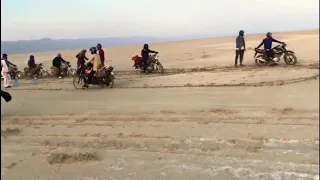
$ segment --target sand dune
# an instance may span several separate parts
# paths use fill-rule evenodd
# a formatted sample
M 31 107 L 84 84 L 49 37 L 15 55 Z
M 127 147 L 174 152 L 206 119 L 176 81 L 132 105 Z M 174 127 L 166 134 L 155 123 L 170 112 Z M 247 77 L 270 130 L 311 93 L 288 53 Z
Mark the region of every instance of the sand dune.
M 319 179 L 319 47 L 318 43 L 319 35 L 318 31 L 274 33 L 274 37 L 287 43 L 289 47 L 297 53 L 299 63 L 293 67 L 285 65 L 283 61 L 276 67 L 258 67 L 254 65 L 252 48 L 259 44 L 264 35 L 246 35 L 248 49 L 245 54 L 245 67 L 234 68 L 234 37 L 206 39 L 158 44 L 150 44 L 151 48 L 160 52 L 160 60 L 166 69 L 164 75 L 152 74 L 146 76 L 136 74 L 132 68 L 131 56 L 140 51 L 141 45 L 104 48 L 110 63 L 115 67 L 116 81 L 113 89 L 94 87 L 87 90 L 77 90 L 73 88 L 71 79 L 40 79 L 38 85 L 33 85 L 31 80 L 21 80 L 20 86 L 9 90 L 13 97 L 12 103 L 5 103 L 2 99 L 1 146 L 1 178 L 11 180 L 26 179 L 48 180 L 119 180 L 182 179 L 210 180 L 241 179 L 245 180 L 266 179 L 279 179 L 302 180 Z M 57 52 L 34 54 L 38 62 L 43 62 L 46 67 L 50 66 L 51 60 Z M 21 68 L 26 61 L 29 55 L 10 55 Z M 75 65 L 76 51 L 60 52 Z

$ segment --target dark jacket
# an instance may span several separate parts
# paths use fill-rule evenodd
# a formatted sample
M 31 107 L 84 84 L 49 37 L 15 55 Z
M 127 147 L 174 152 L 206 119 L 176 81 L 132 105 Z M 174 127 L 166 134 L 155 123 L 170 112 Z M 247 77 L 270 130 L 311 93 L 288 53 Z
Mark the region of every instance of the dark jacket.
M 55 57 L 52 62 L 53 66 L 57 66 L 60 67 L 62 62 L 67 63 L 67 61 L 66 61 L 61 57 Z
M 80 65 L 84 65 L 85 64 L 85 60 L 89 60 L 88 59 L 85 55 L 85 53 L 81 52 L 77 54 L 76 57 L 78 59 L 77 64 L 78 68 Z
M 259 45 L 257 48 L 259 48 L 263 45 L 264 45 L 264 49 L 268 50 L 272 49 L 272 42 L 283 43 L 275 39 L 271 38 L 273 37 L 268 38 L 268 37 L 264 39 L 263 40 Z
M 148 49 L 142 49 L 141 52 L 141 56 L 143 60 L 145 60 L 149 58 L 149 53 L 156 53 L 158 52 Z
M 29 59 L 28 62 L 28 67 L 31 68 L 32 68 L 36 67 L 35 60 L 36 59 Z
M 244 47 L 244 50 L 246 48 L 245 41 L 244 37 L 239 35 L 236 39 L 236 48 L 237 50 L 241 50 L 241 47 Z

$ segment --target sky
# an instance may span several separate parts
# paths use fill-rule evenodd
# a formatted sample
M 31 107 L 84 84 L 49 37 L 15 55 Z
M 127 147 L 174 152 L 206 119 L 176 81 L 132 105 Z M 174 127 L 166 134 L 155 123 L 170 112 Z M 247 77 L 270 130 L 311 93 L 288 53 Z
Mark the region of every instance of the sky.
M 319 0 L 92 0 L 1 0 L 1 41 L 24 40 L 46 38 L 61 39 L 121 37 L 138 36 L 169 37 L 198 36 L 235 35 L 242 29 L 247 33 L 262 33 L 267 32 L 312 29 L 319 28 Z

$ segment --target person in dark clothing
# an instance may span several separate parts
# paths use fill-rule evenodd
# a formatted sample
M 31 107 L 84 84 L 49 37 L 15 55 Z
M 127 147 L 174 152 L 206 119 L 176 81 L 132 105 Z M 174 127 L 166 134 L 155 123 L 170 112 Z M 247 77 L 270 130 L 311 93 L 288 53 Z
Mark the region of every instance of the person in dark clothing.
M 69 63 L 63 59 L 60 53 L 59 52 L 55 58 L 54 58 L 52 62 L 53 66 L 57 68 L 58 70 L 58 74 L 56 75 L 60 78 L 62 78 L 61 75 L 61 65 L 62 61 L 64 63 Z
M 147 71 L 148 65 L 149 53 L 159 53 L 157 52 L 149 49 L 149 48 L 148 44 L 144 44 L 144 46 L 142 50 L 141 49 L 141 54 L 143 65 L 143 69 L 145 74 Z
M 239 31 L 239 35 L 236 39 L 236 51 L 235 62 L 235 66 L 237 66 L 238 59 L 240 56 L 240 66 L 243 66 L 243 62 L 244 52 L 246 48 L 244 36 L 244 32 L 245 31 L 241 30 Z
M 5 101 L 7 102 L 11 101 L 12 97 L 10 94 L 11 93 L 6 92 L 1 90 L 1 97 L 4 98 Z
M 28 61 L 29 72 L 35 76 L 36 79 L 38 74 L 39 74 L 40 68 L 35 62 L 35 57 L 32 55 L 30 55 L 30 57 Z
M 28 67 L 30 68 L 34 68 L 38 65 L 35 64 L 35 59 L 33 55 L 30 55 L 30 57 L 28 61 Z
M 86 54 L 87 50 L 85 49 L 83 49 L 83 50 L 79 52 L 76 56 L 77 60 L 78 58 L 77 63 L 77 74 L 80 74 L 81 69 L 84 68 L 84 63 L 85 65 L 86 60 L 88 60 L 88 59 L 85 54 Z
M 86 54 L 87 50 L 85 49 L 84 49 L 76 55 L 77 60 L 78 58 L 77 65 L 78 67 L 85 64 L 86 60 L 88 60 L 88 59 L 85 54 Z
M 285 42 L 281 42 L 277 40 L 272 37 L 272 33 L 270 32 L 269 31 L 266 35 L 266 38 L 264 39 L 263 40 L 258 46 L 257 48 L 256 46 L 256 49 L 260 48 L 263 44 L 264 45 L 264 49 L 266 52 L 266 54 L 269 58 L 270 59 L 274 61 L 277 60 L 274 56 L 274 54 L 272 50 L 272 42 L 276 42 L 282 44 Z

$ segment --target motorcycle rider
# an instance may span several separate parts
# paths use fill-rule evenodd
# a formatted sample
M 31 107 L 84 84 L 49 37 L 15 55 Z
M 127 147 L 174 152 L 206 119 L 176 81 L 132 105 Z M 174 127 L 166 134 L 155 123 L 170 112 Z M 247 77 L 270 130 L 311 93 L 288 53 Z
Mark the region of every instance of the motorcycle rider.
M 35 78 L 34 76 L 35 80 L 36 79 L 38 74 L 40 70 L 39 66 L 35 63 L 35 59 L 33 55 L 30 55 L 30 57 L 28 61 L 29 72 L 32 73 L 34 73 Z
M 284 42 L 281 42 L 277 40 L 272 37 L 272 33 L 270 32 L 269 31 L 266 35 L 266 38 L 264 39 L 263 40 L 259 45 L 259 46 L 254 49 L 256 49 L 260 48 L 263 44 L 264 46 L 264 50 L 266 51 L 266 55 L 270 58 L 267 60 L 272 59 L 274 61 L 278 60 L 278 59 L 274 57 L 274 52 L 272 50 L 272 42 L 276 42 L 282 44 L 284 44 Z
M 88 82 L 85 82 L 85 83 L 84 87 L 88 87 L 88 84 L 93 82 L 92 81 L 94 75 L 97 71 L 102 65 L 101 62 L 100 57 L 97 53 L 97 49 L 96 47 L 92 47 L 88 50 L 91 52 L 92 56 L 89 60 L 85 62 L 85 66 L 86 66 L 91 63 L 92 63 L 93 67 L 93 68 L 90 73 L 88 77 Z
M 149 53 L 159 53 L 157 52 L 149 49 L 149 48 L 148 44 L 144 44 L 143 49 L 142 48 L 141 53 L 142 61 L 144 65 L 143 66 L 143 70 L 145 74 L 147 71 L 148 65 Z
M 99 54 L 102 65 L 104 65 L 105 58 L 104 51 L 102 48 L 102 46 L 99 42 L 97 45 L 98 53 Z
M 59 52 L 55 58 L 54 58 L 52 62 L 53 66 L 57 68 L 58 69 L 58 73 L 57 75 L 60 79 L 62 78 L 61 75 L 61 65 L 62 61 L 64 63 L 70 63 L 66 61 L 62 58 L 62 57 L 60 53 Z
M 239 33 L 239 35 L 236 39 L 236 51 L 235 62 L 235 66 L 237 66 L 237 64 L 239 56 L 240 56 L 240 66 L 243 66 L 243 62 L 244 52 L 246 48 L 245 43 L 244 35 L 244 31 L 242 30 L 240 30 Z

